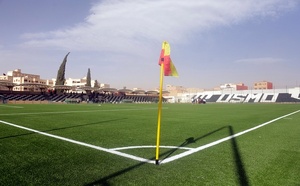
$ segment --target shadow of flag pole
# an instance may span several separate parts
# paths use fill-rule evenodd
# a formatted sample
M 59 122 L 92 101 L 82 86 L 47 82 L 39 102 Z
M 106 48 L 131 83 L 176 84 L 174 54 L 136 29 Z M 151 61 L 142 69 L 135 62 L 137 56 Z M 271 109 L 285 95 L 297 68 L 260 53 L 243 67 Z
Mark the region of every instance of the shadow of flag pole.
M 160 82 L 159 95 L 158 112 L 158 116 L 157 131 L 156 148 L 156 156 L 155 161 L 156 165 L 159 165 L 159 153 L 160 137 L 161 120 L 162 108 L 162 91 L 163 85 L 164 69 L 164 65 L 165 64 L 161 63 L 160 74 Z

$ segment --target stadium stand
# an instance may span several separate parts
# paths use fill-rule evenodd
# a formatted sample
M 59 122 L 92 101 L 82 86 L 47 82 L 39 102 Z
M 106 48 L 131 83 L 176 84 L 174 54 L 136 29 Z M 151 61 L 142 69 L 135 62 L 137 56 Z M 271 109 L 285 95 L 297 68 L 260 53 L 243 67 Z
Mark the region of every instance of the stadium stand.
M 111 103 L 115 104 L 120 103 L 158 103 L 158 95 L 150 94 L 129 94 L 114 92 L 115 93 L 100 92 L 92 92 L 91 94 L 79 93 L 69 93 L 57 94 L 54 92 L 36 92 L 14 91 L 0 91 L 0 100 L 2 103 L 7 102 L 40 102 L 73 103 L 78 103 L 82 102 L 91 103 Z M 180 97 L 176 97 L 176 99 L 180 99 L 182 103 L 274 103 L 272 102 L 281 103 L 300 103 L 300 88 L 289 89 L 291 90 L 284 89 L 280 90 L 258 91 L 249 90 L 245 91 L 220 92 L 214 91 L 203 92 L 192 95 L 184 95 L 184 94 Z M 163 102 L 168 102 L 168 99 L 163 98 Z
M 1 101 L 5 99 L 6 100 L 11 102 L 16 101 L 32 101 L 30 102 L 39 101 L 44 101 L 62 103 L 64 102 L 69 103 L 78 103 L 83 101 L 89 103 L 124 103 L 122 102 L 130 103 L 128 102 L 137 103 L 148 103 L 157 102 L 158 100 L 158 96 L 148 95 L 140 95 L 112 94 L 108 94 L 98 93 L 96 92 L 89 95 L 85 94 L 69 93 L 60 94 L 41 92 L 42 93 L 29 92 L 5 91 L 1 91 L 0 93 L 0 97 Z M 168 101 L 165 99 L 163 99 L 163 103 L 164 102 Z

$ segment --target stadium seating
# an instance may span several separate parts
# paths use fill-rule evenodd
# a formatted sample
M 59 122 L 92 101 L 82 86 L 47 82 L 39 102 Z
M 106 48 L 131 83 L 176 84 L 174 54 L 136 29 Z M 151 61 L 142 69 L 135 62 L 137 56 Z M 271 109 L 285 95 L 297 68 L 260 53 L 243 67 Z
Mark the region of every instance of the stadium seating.
M 10 93 L 1 93 L 0 95 L 4 98 L 9 101 L 41 101 L 60 102 L 64 102 L 67 100 L 68 104 L 70 102 L 74 103 L 74 100 L 78 100 L 85 101 L 91 103 L 122 103 L 124 99 L 125 100 L 132 100 L 133 103 L 146 103 L 157 102 L 158 98 L 158 96 L 146 95 L 125 95 L 103 94 L 97 94 L 99 93 L 89 95 L 83 94 L 68 93 L 60 94 L 39 93 L 29 94 L 31 93 L 21 92 L 23 93 L 17 92 L 12 92 Z M 165 98 L 163 101 L 166 102 Z

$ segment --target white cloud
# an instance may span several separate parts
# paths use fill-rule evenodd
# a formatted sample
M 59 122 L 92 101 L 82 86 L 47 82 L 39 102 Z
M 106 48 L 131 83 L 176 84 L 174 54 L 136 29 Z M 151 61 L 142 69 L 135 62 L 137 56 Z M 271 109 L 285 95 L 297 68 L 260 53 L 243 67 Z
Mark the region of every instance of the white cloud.
M 191 34 L 201 34 L 202 32 L 219 26 L 236 24 L 242 21 L 258 16 L 273 16 L 287 9 L 293 8 L 297 4 L 297 0 L 246 0 L 242 1 L 238 0 L 217 1 L 205 0 L 191 0 L 187 2 L 180 0 L 142 0 L 138 1 L 132 0 L 103 0 L 93 5 L 88 16 L 82 22 L 71 28 L 52 31 L 41 33 L 27 33 L 22 36 L 27 41 L 23 44 L 27 47 L 50 47 L 70 50 L 109 51 L 114 51 L 128 53 L 136 53 L 136 50 L 142 51 L 142 49 L 146 50 L 154 44 L 160 43 L 164 40 L 170 40 L 174 43 L 186 42 L 189 38 Z

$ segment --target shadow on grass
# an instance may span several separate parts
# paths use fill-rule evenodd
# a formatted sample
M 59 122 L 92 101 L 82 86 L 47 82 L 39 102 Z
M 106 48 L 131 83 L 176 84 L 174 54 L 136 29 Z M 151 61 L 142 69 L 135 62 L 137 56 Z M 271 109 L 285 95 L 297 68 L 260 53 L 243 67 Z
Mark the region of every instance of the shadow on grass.
M 244 186 L 248 186 L 249 184 L 248 178 L 246 172 L 239 149 L 238 145 L 234 136 L 230 141 L 231 141 L 231 149 L 233 154 L 236 170 L 237 175 L 238 173 L 238 177 L 240 185 Z M 232 126 L 228 126 L 230 135 L 234 135 L 234 132 Z
M 245 168 L 244 167 L 241 155 L 239 151 L 239 148 L 235 138 L 234 136 L 230 141 L 231 143 L 231 148 L 234 160 L 236 171 L 238 178 L 239 184 L 243 186 L 248 186 L 249 184 L 248 179 Z M 195 139 L 193 137 L 189 137 L 187 140 L 178 147 L 183 147 L 191 143 L 195 143 L 199 140 L 209 136 L 217 132 L 222 130 L 227 129 L 229 130 L 229 134 L 230 136 L 234 135 L 234 131 L 232 126 L 225 126 L 204 135 Z M 179 149 L 177 148 L 178 149 L 174 149 L 169 152 L 164 159 L 168 158 L 169 157 L 175 152 Z
M 236 139 L 234 137 L 230 139 L 231 143 L 231 148 L 235 165 L 236 171 L 236 173 L 238 176 L 237 180 L 240 186 L 248 186 L 249 184 L 248 179 L 245 168 L 244 167 L 242 159 Z M 218 129 L 196 138 L 192 137 L 187 138 L 182 144 L 178 146 L 178 148 L 170 150 L 160 154 L 160 158 L 161 157 L 165 156 L 163 160 L 169 157 L 175 152 L 181 148 L 179 147 L 184 147 L 188 145 L 188 144 L 195 143 L 199 140 L 209 136 L 217 132 L 222 130 L 227 129 L 229 130 L 229 134 L 230 136 L 234 135 L 234 131 L 232 127 L 233 126 L 225 126 Z M 92 186 L 97 185 L 110 186 L 109 180 L 116 177 L 126 173 L 145 164 L 146 164 L 146 162 L 142 162 L 124 169 L 111 174 L 93 182 L 87 184 L 84 186 Z M 149 159 L 151 160 L 155 160 L 155 157 L 151 158 Z
M 90 183 L 89 183 L 84 186 L 92 186 L 99 185 L 108 186 L 113 185 L 115 184 L 110 184 L 109 181 L 111 179 L 126 173 L 145 164 L 149 164 L 146 162 L 141 162 L 139 163 L 124 169 L 111 174 L 100 179 Z M 162 156 L 170 154 L 173 150 L 170 150 L 160 154 L 160 156 Z M 155 160 L 155 155 L 154 157 L 150 158 L 150 160 Z M 182 143 L 184 144 L 187 142 Z
M 186 142 L 184 142 L 179 146 L 177 147 L 184 147 L 191 143 L 195 143 L 199 140 L 209 136 L 213 134 L 226 128 L 228 127 L 222 127 L 218 129 L 208 133 L 202 136 L 196 138 L 192 137 L 187 138 L 185 141 Z M 164 157 L 162 161 L 167 158 L 171 156 L 171 155 L 175 152 L 180 148 L 176 148 L 174 149 L 173 149 L 170 151 L 169 152 L 166 156 L 167 157 Z
M 106 123 L 117 121 L 124 120 L 128 118 L 120 118 L 118 119 L 108 120 L 95 122 L 91 123 L 76 125 L 65 127 L 57 128 L 41 131 L 39 132 L 48 132 L 62 130 L 74 128 L 78 127 L 82 127 L 92 125 L 97 125 L 101 124 Z M 38 134 L 35 132 L 29 132 L 27 133 L 15 135 L 13 135 L 2 137 L 0 137 L 0 140 L 3 139 L 18 137 L 23 136 L 35 134 Z
M 145 162 L 141 162 L 137 164 L 124 169 L 111 174 L 107 176 L 93 182 L 87 184 L 84 186 L 90 186 L 101 185 L 105 186 L 116 185 L 114 184 L 110 184 L 109 181 L 111 179 L 126 173 L 145 164 L 147 163 Z

